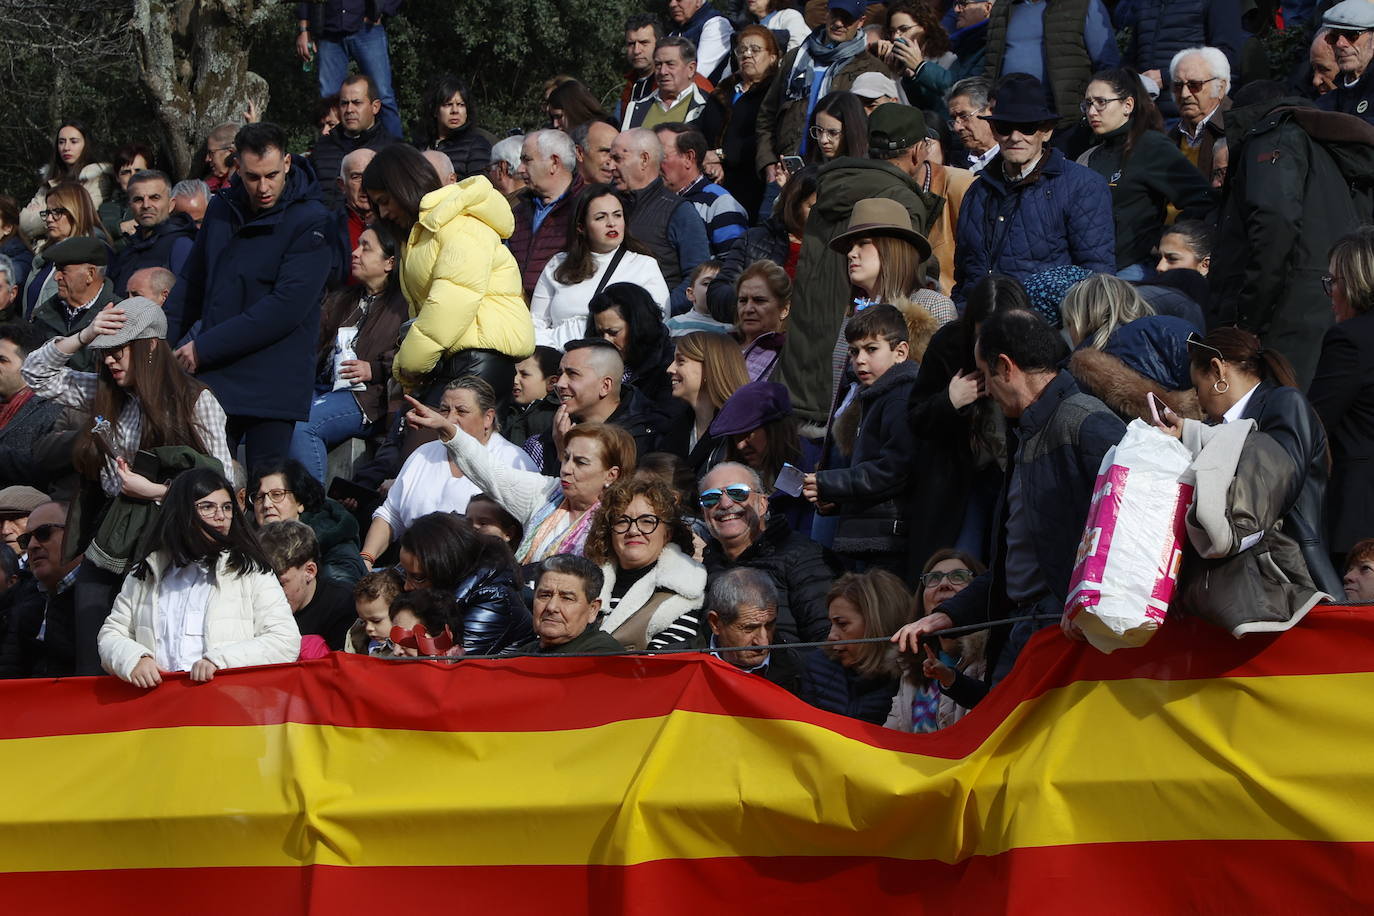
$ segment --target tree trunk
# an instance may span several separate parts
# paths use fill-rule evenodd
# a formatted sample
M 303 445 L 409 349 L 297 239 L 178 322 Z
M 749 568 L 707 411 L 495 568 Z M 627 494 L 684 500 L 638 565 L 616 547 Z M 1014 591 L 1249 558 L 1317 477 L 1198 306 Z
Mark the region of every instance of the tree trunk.
M 250 100 L 264 113 L 270 96 L 267 82 L 248 69 L 248 29 L 260 13 L 256 0 L 134 0 L 133 33 L 141 81 L 154 103 L 178 175 L 188 175 L 204 139 L 213 128 L 225 122 L 242 122 Z

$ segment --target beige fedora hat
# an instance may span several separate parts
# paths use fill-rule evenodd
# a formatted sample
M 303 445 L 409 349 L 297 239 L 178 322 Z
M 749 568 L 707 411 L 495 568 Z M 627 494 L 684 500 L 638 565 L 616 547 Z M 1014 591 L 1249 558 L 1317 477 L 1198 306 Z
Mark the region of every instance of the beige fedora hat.
M 847 229 L 831 240 L 830 247 L 841 253 L 845 253 L 855 239 L 875 235 L 899 237 L 906 240 L 918 250 L 922 262 L 930 257 L 933 250 L 928 240 L 913 228 L 910 214 L 905 206 L 895 200 L 887 198 L 871 198 L 859 201 L 854 205 Z

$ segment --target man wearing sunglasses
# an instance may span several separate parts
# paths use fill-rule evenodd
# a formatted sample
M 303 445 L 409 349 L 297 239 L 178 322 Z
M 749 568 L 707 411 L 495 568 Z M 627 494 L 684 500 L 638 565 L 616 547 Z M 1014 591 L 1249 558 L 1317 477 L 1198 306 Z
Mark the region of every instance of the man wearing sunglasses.
M 826 595 L 832 581 L 842 573 L 835 556 L 792 528 L 784 514 L 776 513 L 770 519 L 768 496 L 757 473 L 743 464 L 722 461 L 702 478 L 699 489 L 703 516 L 713 536 L 704 553 L 703 562 L 711 579 L 728 570 L 746 567 L 766 572 L 777 587 L 776 618 L 777 636 L 783 641 L 822 641 L 829 629 Z
M 962 306 L 967 287 L 997 273 L 1023 280 L 1052 268 L 1073 265 L 1098 273 L 1115 273 L 1115 234 L 1110 190 L 1104 177 L 1070 160 L 1048 144 L 1060 116 L 1045 104 L 1043 84 L 1037 78 L 1016 72 L 1001 79 L 994 89 L 989 114 L 979 116 L 990 124 L 1000 150 L 964 196 L 957 229 L 954 300 Z
M 29 514 L 24 533 L 19 536 L 19 546 L 27 552 L 29 569 L 44 597 L 41 618 L 10 622 L 17 629 L 9 637 L 17 642 L 20 668 L 31 676 L 73 676 L 76 672 L 75 646 L 76 634 L 74 585 L 81 557 L 64 560 L 67 504 L 47 501 Z
M 1339 72 L 1335 81 L 1337 88 L 1317 98 L 1316 104 L 1320 109 L 1355 115 L 1374 123 L 1374 79 L 1366 79 L 1371 59 L 1374 55 L 1374 5 L 1364 0 L 1344 0 L 1325 12 L 1322 19 L 1325 40 L 1333 50 Z
M 1224 113 L 1232 106 L 1228 96 L 1231 79 L 1231 68 L 1226 54 L 1216 47 L 1196 47 L 1182 50 L 1175 55 L 1169 66 L 1169 83 L 1172 99 L 1176 105 L 1179 121 L 1167 134 L 1190 161 L 1209 179 L 1217 166 L 1217 155 L 1225 144 L 1225 126 Z

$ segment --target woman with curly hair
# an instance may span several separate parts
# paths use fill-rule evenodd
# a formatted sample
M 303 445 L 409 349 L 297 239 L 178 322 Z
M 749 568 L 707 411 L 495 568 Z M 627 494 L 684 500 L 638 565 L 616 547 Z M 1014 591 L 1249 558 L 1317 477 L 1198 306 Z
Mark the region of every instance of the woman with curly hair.
M 671 486 L 653 479 L 630 479 L 614 485 L 606 494 L 587 538 L 585 555 L 601 567 L 605 582 L 600 596 L 604 614 L 601 628 L 628 649 L 655 649 L 690 641 L 697 633 L 706 584 L 706 568 L 689 557 L 692 549 L 691 531 L 680 511 L 680 501 Z

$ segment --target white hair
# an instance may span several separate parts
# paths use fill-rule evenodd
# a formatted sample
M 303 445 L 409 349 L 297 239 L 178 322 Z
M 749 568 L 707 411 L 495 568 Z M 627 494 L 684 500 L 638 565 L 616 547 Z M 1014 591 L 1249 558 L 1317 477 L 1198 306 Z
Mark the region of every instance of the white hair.
M 210 190 L 205 181 L 198 179 L 186 179 L 175 184 L 170 191 L 172 199 L 181 198 L 192 198 L 199 197 L 207 201 L 210 195 Z
M 345 155 L 340 163 L 339 178 L 346 180 L 348 174 L 353 168 L 353 164 L 363 159 L 360 169 L 365 169 L 367 164 L 375 157 L 376 151 L 369 148 L 363 147 L 354 150 Z
M 16 286 L 16 268 L 11 258 L 5 254 L 0 254 L 0 274 L 4 274 L 8 284 L 12 286 Z
M 1207 65 L 1211 76 L 1219 78 L 1224 85 L 1221 91 L 1222 96 L 1229 91 L 1231 83 L 1231 71 L 1229 61 L 1224 53 L 1218 48 L 1206 46 L 1199 46 L 1184 49 L 1175 54 L 1169 65 L 1170 82 L 1176 82 L 1178 69 L 1183 60 L 1192 55 L 1200 55 Z
M 575 146 L 571 138 L 564 131 L 552 129 L 540 129 L 532 132 L 525 137 L 526 141 L 533 140 L 535 148 L 541 157 L 548 158 L 557 156 L 565 170 L 571 171 L 575 168 L 577 163 Z
M 663 146 L 654 130 L 640 127 L 631 129 L 621 134 L 627 146 L 637 155 L 645 152 L 649 153 L 656 169 L 660 166 L 664 157 Z
M 491 147 L 491 159 L 493 163 L 498 161 L 503 162 L 508 166 L 508 171 L 513 174 L 520 166 L 520 156 L 524 139 L 523 134 L 502 139 Z

